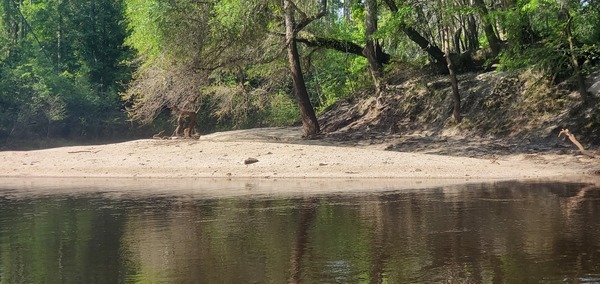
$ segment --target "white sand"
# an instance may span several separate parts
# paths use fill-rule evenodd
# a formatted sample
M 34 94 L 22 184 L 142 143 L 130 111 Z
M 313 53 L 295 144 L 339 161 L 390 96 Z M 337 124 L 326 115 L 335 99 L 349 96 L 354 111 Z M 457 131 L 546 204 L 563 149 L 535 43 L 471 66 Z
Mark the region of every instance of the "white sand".
M 366 178 L 405 178 L 422 180 L 433 179 L 482 180 L 503 180 L 571 177 L 583 175 L 599 167 L 599 160 L 571 155 L 530 154 L 506 155 L 493 159 L 482 159 L 389 151 L 384 151 L 385 145 L 350 147 L 328 142 L 301 140 L 300 128 L 267 128 L 216 133 L 198 139 L 158 140 L 151 139 L 104 145 L 67 147 L 30 151 L 0 151 L 0 177 L 71 177 L 130 178 L 134 177 L 163 178 L 183 177 L 188 178 L 337 178 L 345 179 Z M 248 158 L 254 158 L 259 161 L 248 165 L 243 162 Z

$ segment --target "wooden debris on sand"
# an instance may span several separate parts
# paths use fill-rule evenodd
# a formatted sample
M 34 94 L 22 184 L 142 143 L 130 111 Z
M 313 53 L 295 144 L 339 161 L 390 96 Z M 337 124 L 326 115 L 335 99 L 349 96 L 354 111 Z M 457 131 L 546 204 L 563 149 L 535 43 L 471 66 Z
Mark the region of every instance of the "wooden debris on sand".
M 581 144 L 575 137 L 574 135 L 570 133 L 568 129 L 562 129 L 558 135 L 559 138 L 562 134 L 563 134 L 568 137 L 571 142 L 577 146 L 581 153 L 592 158 L 597 158 L 595 155 L 588 151 L 584 149 L 584 148 Z

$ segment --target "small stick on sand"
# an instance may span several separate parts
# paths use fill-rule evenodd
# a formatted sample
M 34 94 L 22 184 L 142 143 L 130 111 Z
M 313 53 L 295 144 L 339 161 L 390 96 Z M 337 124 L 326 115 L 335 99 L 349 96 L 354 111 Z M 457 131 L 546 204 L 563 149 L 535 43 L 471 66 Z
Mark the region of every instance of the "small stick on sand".
M 558 137 L 559 137 L 563 134 L 568 137 L 571 142 L 577 146 L 581 153 L 592 158 L 596 158 L 596 156 L 584 149 L 580 142 L 576 139 L 574 135 L 570 133 L 568 129 L 562 129 L 559 134 Z

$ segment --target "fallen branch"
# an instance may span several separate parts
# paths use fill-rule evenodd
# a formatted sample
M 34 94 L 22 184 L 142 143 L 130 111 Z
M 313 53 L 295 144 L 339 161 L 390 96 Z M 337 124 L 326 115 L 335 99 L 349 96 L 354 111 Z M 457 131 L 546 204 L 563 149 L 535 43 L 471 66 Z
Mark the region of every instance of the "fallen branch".
M 163 135 L 164 131 L 165 130 L 162 130 L 158 133 L 153 135 L 152 138 L 155 139 L 169 139 L 169 136 L 167 136 Z
M 82 150 L 78 151 L 72 151 L 66 152 L 70 154 L 79 153 L 97 153 L 101 151 L 101 150 L 94 151 L 90 150 Z
M 584 149 L 584 148 L 581 144 L 575 137 L 574 135 L 570 133 L 568 129 L 562 129 L 558 135 L 559 138 L 562 134 L 563 134 L 568 137 L 571 142 L 577 146 L 581 153 L 592 158 L 597 158 L 595 155 L 588 151 Z

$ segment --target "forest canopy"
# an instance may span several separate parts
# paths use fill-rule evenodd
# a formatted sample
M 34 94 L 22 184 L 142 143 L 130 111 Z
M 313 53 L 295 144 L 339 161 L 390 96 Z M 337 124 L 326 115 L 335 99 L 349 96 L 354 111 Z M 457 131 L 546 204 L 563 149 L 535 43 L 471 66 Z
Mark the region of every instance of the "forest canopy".
M 404 62 L 436 74 L 446 74 L 497 69 L 510 70 L 533 68 L 545 74 L 556 83 L 573 80 L 583 102 L 589 100 L 581 81 L 600 60 L 600 3 L 596 0 L 359 0 L 68 0 L 0 0 L 0 137 L 4 142 L 21 138 L 45 139 L 55 137 L 78 138 L 108 138 L 131 133 L 132 123 L 148 124 L 161 129 L 178 109 L 188 108 L 197 114 L 201 132 L 244 127 L 288 125 L 301 122 L 308 137 L 321 131 L 315 116 L 333 104 L 361 90 L 370 90 L 375 98 L 386 92 L 386 74 L 397 73 L 392 62 Z

